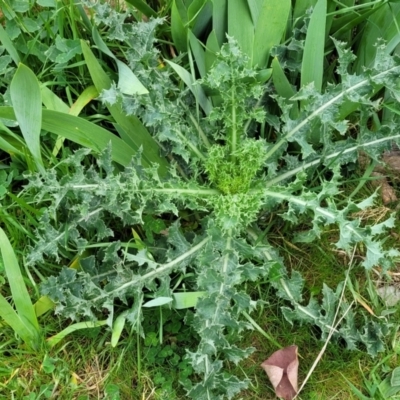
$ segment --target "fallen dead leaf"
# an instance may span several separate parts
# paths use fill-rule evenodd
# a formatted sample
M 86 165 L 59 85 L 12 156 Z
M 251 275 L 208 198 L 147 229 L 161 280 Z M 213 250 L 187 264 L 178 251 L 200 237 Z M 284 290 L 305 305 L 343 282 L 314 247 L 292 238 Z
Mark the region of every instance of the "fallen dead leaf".
M 297 351 L 298 347 L 294 345 L 275 351 L 270 357 L 261 364 L 261 366 L 266 372 L 273 386 L 277 396 L 285 400 L 292 400 L 296 396 L 298 389 L 298 368 L 299 364 Z

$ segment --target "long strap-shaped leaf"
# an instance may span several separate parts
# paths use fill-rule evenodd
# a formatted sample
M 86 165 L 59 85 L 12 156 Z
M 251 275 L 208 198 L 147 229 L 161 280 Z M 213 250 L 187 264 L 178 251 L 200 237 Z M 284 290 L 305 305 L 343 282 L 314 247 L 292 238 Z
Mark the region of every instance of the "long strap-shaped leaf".
M 11 83 L 10 88 L 10 93 L 15 115 L 28 148 L 40 168 L 43 164 L 41 154 L 40 141 L 42 105 L 40 85 L 34 73 L 26 66 L 20 63 Z
M 147 17 L 149 18 L 151 17 L 156 18 L 157 16 L 157 12 L 148 5 L 145 1 L 139 0 L 126 0 L 126 2 L 132 5 L 141 12 Z
M 93 27 L 92 33 L 94 42 L 99 50 L 100 50 L 105 54 L 114 59 L 117 65 L 119 77 L 118 86 L 122 93 L 130 95 L 143 94 L 148 94 L 148 91 L 139 80 L 130 68 L 124 63 L 115 57 L 101 37 L 97 29 Z
M 51 110 L 42 110 L 42 125 L 43 129 L 55 134 L 66 138 L 81 145 L 92 149 L 96 151 L 102 151 L 111 141 L 112 149 L 112 159 L 119 164 L 124 166 L 128 165 L 132 158 L 137 152 L 133 149 L 117 136 L 110 132 L 82 118 L 77 117 L 64 113 Z M 0 118 L 15 120 L 15 115 L 12 107 L 0 107 Z M 150 164 L 144 164 L 147 166 Z
M 20 61 L 20 57 L 12 41 L 5 30 L 4 29 L 0 23 L 0 41 L 3 45 L 13 60 L 13 61 L 17 66 Z
M 194 85 L 195 81 L 192 76 L 189 72 L 179 65 L 169 60 L 165 60 L 174 70 L 189 88 L 195 97 L 197 101 L 207 116 L 211 112 L 212 108 L 212 104 L 205 94 L 201 86 L 199 85 Z
M 0 295 L 0 316 L 28 346 L 33 349 L 38 349 L 39 345 L 38 339 L 39 337 L 34 329 L 25 323 L 27 321 L 23 321 L 19 315 L 14 309 L 2 295 Z
M 165 158 L 160 156 L 160 148 L 158 144 L 152 137 L 140 120 L 135 116 L 128 116 L 123 113 L 119 104 L 115 104 L 106 106 L 116 122 L 125 133 L 129 134 L 131 141 L 136 145 L 135 151 L 142 147 L 142 161 L 144 166 L 149 166 L 155 163 L 159 165 L 158 171 L 160 175 L 166 175 L 168 170 L 168 163 Z M 103 90 L 108 90 L 111 86 L 111 80 L 101 66 L 86 42 L 82 40 L 81 43 L 83 54 L 89 70 L 91 77 L 96 88 L 99 93 Z
M 0 250 L 7 278 L 11 291 L 13 301 L 17 312 L 16 313 L 4 298 L 0 296 L 0 314 L 11 327 L 32 347 L 37 347 L 39 335 L 39 326 L 34 309 L 21 272 L 18 262 L 13 249 L 4 231 L 0 227 Z
M 327 0 L 318 0 L 313 11 L 308 28 L 307 33 L 302 61 L 301 80 L 301 86 L 304 86 L 314 81 L 315 88 L 320 92 L 322 88 L 323 75 L 324 55 L 325 38 L 326 20 Z
M 274 45 L 278 45 L 281 41 L 286 28 L 291 6 L 291 0 L 263 0 L 259 12 L 259 16 L 255 24 L 255 30 L 253 50 L 253 56 L 252 65 L 262 68 L 266 68 L 269 58 L 271 49 Z
M 291 0 L 236 0 L 227 3 L 228 10 L 227 14 L 228 26 L 228 34 L 234 37 L 238 42 L 242 51 L 246 53 L 249 57 L 249 65 L 261 68 L 266 68 L 269 59 L 271 47 L 280 43 L 286 29 L 288 19 L 291 7 Z

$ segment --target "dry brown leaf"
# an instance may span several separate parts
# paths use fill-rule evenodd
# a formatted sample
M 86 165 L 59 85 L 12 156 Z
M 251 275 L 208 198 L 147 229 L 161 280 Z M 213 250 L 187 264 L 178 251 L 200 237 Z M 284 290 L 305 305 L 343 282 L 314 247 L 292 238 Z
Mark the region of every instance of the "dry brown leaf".
M 296 396 L 298 389 L 298 366 L 299 364 L 297 351 L 298 347 L 294 345 L 275 351 L 270 357 L 261 364 L 262 367 L 266 372 L 275 390 L 277 396 L 286 400 L 291 400 Z

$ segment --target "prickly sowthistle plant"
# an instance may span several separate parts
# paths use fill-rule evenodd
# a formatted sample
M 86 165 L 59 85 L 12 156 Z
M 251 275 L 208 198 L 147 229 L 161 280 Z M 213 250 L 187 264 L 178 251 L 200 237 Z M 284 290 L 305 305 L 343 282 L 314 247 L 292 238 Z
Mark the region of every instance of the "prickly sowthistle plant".
M 82 257 L 80 271 L 64 268 L 58 277 L 50 277 L 42 286 L 42 293 L 50 296 L 57 304 L 56 312 L 71 319 L 96 319 L 101 311 L 107 310 L 110 326 L 114 319 L 115 302 L 124 304 L 128 310 L 127 319 L 141 334 L 141 308 L 145 294 L 172 297 L 174 276 L 193 271 L 196 277 L 193 289 L 205 292 L 187 319 L 201 337 L 197 347 L 186 352 L 196 374 L 202 377 L 186 387 L 188 397 L 198 400 L 231 398 L 248 386 L 249 381 L 232 376 L 224 367 L 224 362 L 237 363 L 253 352 L 254 348 L 241 349 L 234 344 L 242 333 L 252 326 L 241 317 L 243 312 L 249 313 L 257 307 L 257 302 L 241 289 L 243 282 L 267 278 L 279 297 L 288 301 L 282 312 L 288 321 L 308 322 L 317 325 L 325 338 L 332 327 L 342 283 L 335 291 L 324 285 L 322 304 L 312 298 L 307 306 L 302 304 L 303 279 L 295 270 L 289 275 L 277 251 L 265 240 L 257 242 L 259 231 L 256 223 L 258 214 L 286 207 L 281 217 L 295 224 L 303 214 L 313 227 L 297 239 L 309 241 L 318 236 L 325 225 L 337 224 L 341 236 L 335 246 L 348 252 L 359 243 L 364 243 L 366 254 L 362 264 L 367 270 L 378 264 L 386 269 L 390 268 L 392 258 L 399 253 L 393 249 L 384 249 L 380 234 L 394 223 L 393 216 L 379 225 L 368 226 L 351 217 L 352 212 L 371 206 L 374 196 L 357 204 L 350 199 L 340 208 L 335 200 L 341 180 L 341 166 L 356 160 L 358 150 L 363 150 L 376 159 L 398 137 L 394 123 L 371 133 L 366 124 L 375 105 L 369 98 L 377 84 L 397 95 L 396 77 L 400 67 L 379 48 L 376 65 L 363 76 L 349 76 L 346 66 L 353 58 L 341 43 L 336 43 L 341 63 L 341 84 L 328 86 L 324 94 L 318 94 L 311 85 L 303 88 L 294 100 L 301 100 L 304 107 L 297 121 L 289 118 L 290 105 L 280 98 L 276 99 L 281 108 L 280 120 L 270 137 L 265 138 L 258 134 L 259 123 L 266 120 L 266 111 L 262 106 L 267 87 L 257 82 L 256 71 L 247 68 L 247 61 L 233 39 L 221 49 L 213 68 L 205 79 L 196 83 L 199 90 L 206 86 L 214 95 L 214 107 L 196 118 L 196 102 L 189 92 L 173 90 L 169 70 L 159 70 L 149 59 L 158 55 L 144 52 L 133 64 L 143 79 L 151 73 L 152 80 L 145 83 L 150 95 L 134 98 L 123 95 L 114 87 L 115 101 L 121 100 L 127 112 L 135 110 L 160 141 L 176 155 L 182 174 L 172 165 L 168 178 L 159 178 L 156 165 L 148 170 L 141 166 L 140 153 L 122 173 L 111 164 L 109 149 L 98 156 L 96 165 L 86 169 L 81 163 L 88 151 L 82 150 L 63 162 L 70 166 L 71 174 L 59 178 L 55 167 L 44 175 L 31 177 L 29 188 L 36 191 L 38 201 L 48 205 L 37 233 L 39 239 L 28 258 L 30 264 L 43 262 L 43 257 L 65 258 L 73 248 L 81 256 L 90 243 L 108 241 L 102 246 L 91 246 L 91 255 Z M 178 216 L 185 209 L 194 211 L 197 216 L 197 231 L 185 233 L 181 228 L 179 219 L 169 225 L 167 233 L 156 235 L 154 246 L 141 242 L 138 250 L 111 238 L 118 234 L 108 221 L 119 218 L 127 229 L 166 213 Z M 362 343 L 372 355 L 382 350 L 386 324 L 383 320 L 371 320 L 360 326 L 356 324 L 352 308 L 336 328 L 334 336 L 343 338 L 351 349 Z M 333 132 L 346 132 L 346 122 L 339 119 L 339 107 L 347 100 L 359 103 L 360 130 L 358 138 L 333 141 Z M 308 188 L 311 176 L 319 166 L 323 166 L 326 178 L 321 180 L 318 191 Z M 311 129 L 321 131 L 319 146 L 311 146 L 306 139 Z M 288 142 L 297 142 L 302 155 L 290 155 Z M 159 98 L 155 90 L 164 84 L 169 91 L 169 97 Z M 340 306 L 343 311 L 349 306 L 345 299 Z

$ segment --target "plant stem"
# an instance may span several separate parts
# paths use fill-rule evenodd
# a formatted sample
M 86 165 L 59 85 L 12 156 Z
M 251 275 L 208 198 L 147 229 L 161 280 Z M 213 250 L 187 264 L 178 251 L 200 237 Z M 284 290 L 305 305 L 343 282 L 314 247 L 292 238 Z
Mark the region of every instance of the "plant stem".
M 115 289 L 99 296 L 93 299 L 94 302 L 118 292 L 122 291 L 131 286 L 136 285 L 151 279 L 157 276 L 167 272 L 172 269 L 178 264 L 185 259 L 191 256 L 202 248 L 211 238 L 207 237 L 200 242 L 189 250 L 170 262 L 165 264 L 161 264 L 159 267 L 145 274 L 138 277 L 134 280 L 126 283 Z
M 266 187 L 272 186 L 284 180 L 289 178 L 306 169 L 319 164 L 324 160 L 328 160 L 336 158 L 342 155 L 350 153 L 367 147 L 394 140 L 400 138 L 400 134 L 392 136 L 380 138 L 367 143 L 356 145 L 339 152 L 336 152 L 332 154 L 325 156 L 304 164 L 290 171 L 284 173 L 266 182 Z
M 233 79 L 231 90 L 231 103 L 232 108 L 231 113 L 231 120 L 232 125 L 231 130 L 230 144 L 231 156 L 230 156 L 232 161 L 234 161 L 235 157 L 234 153 L 236 152 L 238 139 L 237 136 L 238 135 L 237 128 L 237 120 L 235 104 L 235 97 L 236 89 L 235 82 Z M 233 71 L 232 72 L 231 71 L 233 77 L 234 76 Z M 233 70 L 233 67 L 230 69 Z
M 341 99 L 346 95 L 368 84 L 372 80 L 379 78 L 388 74 L 396 70 L 400 69 L 400 66 L 396 66 L 377 74 L 370 78 L 364 79 L 356 84 L 344 90 L 323 105 L 318 108 L 307 117 L 294 128 L 281 138 L 267 153 L 266 158 L 269 158 L 290 138 L 298 132 L 313 119 L 336 102 Z

